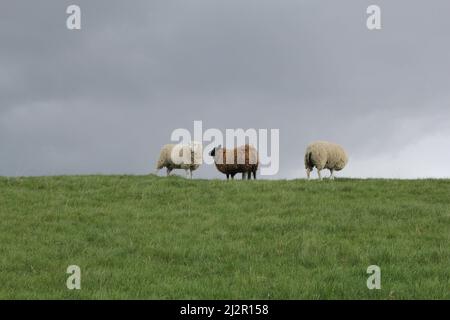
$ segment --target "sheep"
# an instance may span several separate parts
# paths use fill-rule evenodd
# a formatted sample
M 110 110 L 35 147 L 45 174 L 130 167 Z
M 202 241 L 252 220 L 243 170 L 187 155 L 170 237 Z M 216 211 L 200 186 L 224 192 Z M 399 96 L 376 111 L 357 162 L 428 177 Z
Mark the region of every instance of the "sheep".
M 230 175 L 232 180 L 237 173 L 242 173 L 242 178 L 244 181 L 247 177 L 250 181 L 253 172 L 253 177 L 256 181 L 256 173 L 259 163 L 259 159 L 257 151 L 254 147 L 248 144 L 246 144 L 239 147 L 228 150 L 219 146 L 212 149 L 209 154 L 214 158 L 215 165 L 218 170 L 226 175 L 228 181 Z
M 318 172 L 319 180 L 323 180 L 322 179 L 320 171 L 323 169 L 330 169 L 330 179 L 334 180 L 334 171 L 338 171 L 344 168 L 348 161 L 348 157 L 344 149 L 340 145 L 333 143 L 325 141 L 317 141 L 310 144 L 307 148 L 305 154 L 305 159 L 304 159 L 307 176 L 308 180 L 310 177 L 310 173 L 315 166 Z
M 202 162 L 202 145 L 197 142 L 193 142 L 189 144 L 168 144 L 163 146 L 160 152 L 160 155 L 156 165 L 156 174 L 158 174 L 159 170 L 166 167 L 168 177 L 173 169 L 184 169 L 186 173 L 186 178 L 192 178 L 192 172 L 198 168 Z

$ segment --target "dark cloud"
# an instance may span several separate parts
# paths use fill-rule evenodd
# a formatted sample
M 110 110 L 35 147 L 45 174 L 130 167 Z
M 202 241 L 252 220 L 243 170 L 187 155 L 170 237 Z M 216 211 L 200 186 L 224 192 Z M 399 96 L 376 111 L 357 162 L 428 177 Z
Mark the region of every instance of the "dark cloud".
M 449 121 L 450 82 L 448 1 L 376 1 L 382 8 L 383 30 L 367 31 L 365 10 L 373 1 L 227 0 L 125 1 L 75 1 L 82 9 L 82 31 L 70 31 L 65 28 L 66 7 L 75 2 L 45 0 L 34 3 L 21 0 L 0 3 L 0 148 L 0 175 L 28 175 L 94 173 L 146 173 L 152 171 L 160 146 L 169 142 L 171 131 L 180 127 L 193 130 L 193 120 L 203 120 L 205 128 L 280 128 L 281 169 L 278 177 L 303 177 L 303 152 L 308 142 L 318 139 L 326 139 L 342 143 L 348 150 L 352 159 L 343 175 L 397 177 L 449 176 L 450 150 L 444 145 L 450 136 Z M 196 176 L 219 177 L 212 167 L 201 167 Z

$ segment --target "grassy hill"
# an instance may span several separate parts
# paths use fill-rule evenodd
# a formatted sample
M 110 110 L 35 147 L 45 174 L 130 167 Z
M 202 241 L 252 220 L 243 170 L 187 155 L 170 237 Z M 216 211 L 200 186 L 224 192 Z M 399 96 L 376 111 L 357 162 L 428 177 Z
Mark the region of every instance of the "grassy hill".
M 178 177 L 162 178 L 151 176 L 68 176 L 58 177 L 0 179 L 0 298 L 136 298 L 140 299 L 179 298 L 313 299 L 346 298 L 381 299 L 414 298 L 450 298 L 450 180 L 354 180 L 342 179 L 334 181 L 261 181 L 188 180 Z M 73 264 L 81 266 L 83 289 L 70 291 L 66 287 L 66 267 Z M 368 290 L 366 268 L 373 264 L 381 266 L 382 290 Z

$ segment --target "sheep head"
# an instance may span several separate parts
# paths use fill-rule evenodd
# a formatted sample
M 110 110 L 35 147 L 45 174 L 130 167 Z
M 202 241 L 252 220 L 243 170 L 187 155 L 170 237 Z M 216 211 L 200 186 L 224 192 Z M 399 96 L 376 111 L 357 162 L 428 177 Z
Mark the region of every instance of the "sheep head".
M 216 153 L 216 149 L 217 150 L 221 149 L 221 145 L 217 146 L 219 147 L 214 147 L 209 153 L 210 156 L 215 157 Z

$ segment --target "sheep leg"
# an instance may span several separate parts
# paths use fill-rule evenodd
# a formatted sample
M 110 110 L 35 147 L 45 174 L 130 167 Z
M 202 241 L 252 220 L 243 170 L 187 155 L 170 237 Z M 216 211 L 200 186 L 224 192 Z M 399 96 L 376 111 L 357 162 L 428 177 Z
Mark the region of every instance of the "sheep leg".
M 189 170 L 187 169 L 185 169 L 186 178 L 189 178 Z
M 250 170 L 247 174 L 247 179 L 250 180 L 251 180 L 251 177 L 252 173 Z
M 320 171 L 322 170 L 318 169 L 317 169 L 319 180 L 322 180 L 321 173 Z
M 172 170 L 173 169 L 167 168 L 166 167 L 166 172 L 167 176 L 169 176 Z
M 332 169 L 330 169 L 330 179 L 333 180 L 335 179 L 333 178 L 335 178 L 333 174 L 334 174 L 334 170 Z
M 246 172 L 242 172 L 242 180 L 246 180 Z
M 227 180 L 229 180 L 229 174 L 226 174 Z
M 309 179 L 310 181 L 310 178 L 311 168 L 307 168 L 306 171 L 308 181 Z
M 256 179 L 256 170 L 253 171 L 253 177 L 255 181 Z
M 235 173 L 233 174 L 231 174 L 231 179 L 234 180 Z
M 192 170 L 190 170 L 190 178 L 191 180 L 193 175 L 192 174 Z

